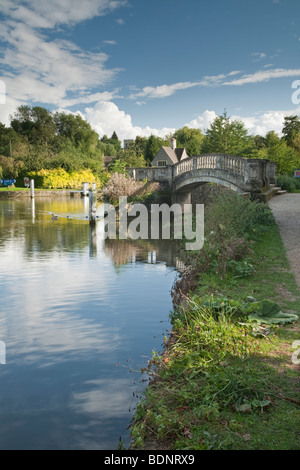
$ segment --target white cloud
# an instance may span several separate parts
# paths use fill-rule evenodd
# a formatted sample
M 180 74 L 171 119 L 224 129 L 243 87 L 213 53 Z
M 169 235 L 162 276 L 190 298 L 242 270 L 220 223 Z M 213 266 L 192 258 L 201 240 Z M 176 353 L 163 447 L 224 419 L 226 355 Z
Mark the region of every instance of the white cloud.
M 1 79 L 6 83 L 7 103 L 14 102 L 16 106 L 29 102 L 65 107 L 111 99 L 116 92 L 93 93 L 94 89 L 102 87 L 111 81 L 119 70 L 107 68 L 106 64 L 108 57 L 105 53 L 85 51 L 72 42 L 60 39 L 52 40 L 46 35 L 45 28 L 53 28 L 63 24 L 72 24 L 98 15 L 102 15 L 120 6 L 127 4 L 127 0 L 122 1 L 102 0 L 55 0 L 51 2 L 44 0 L 21 1 L 2 0 L 0 10 L 6 19 L 0 26 L 0 38 L 4 45 L 0 62 L 2 69 Z M 6 123 L 8 119 L 8 106 L 4 106 L 0 112 Z
M 296 114 L 300 112 L 300 107 L 290 110 L 279 111 L 275 110 L 266 112 L 256 116 L 248 116 L 248 117 L 237 115 L 230 116 L 230 120 L 238 120 L 244 123 L 250 134 L 265 136 L 267 132 L 274 131 L 278 134 L 281 135 L 284 119 L 286 115 Z M 198 128 L 204 131 L 211 126 L 210 125 L 217 116 L 215 111 L 206 110 L 195 119 L 185 125 L 191 128 Z
M 0 12 L 35 29 L 48 28 L 53 28 L 63 24 L 68 25 L 72 25 L 92 18 L 96 16 L 102 16 L 122 6 L 127 5 L 127 0 L 121 0 L 117 1 L 113 0 L 48 0 L 1 0 Z
M 144 87 L 142 91 L 131 95 L 130 98 L 135 99 L 141 97 L 146 98 L 163 98 L 168 97 L 172 95 L 179 90 L 183 90 L 201 85 L 199 82 L 194 83 L 190 82 L 180 82 L 174 84 L 168 85 L 164 84 L 156 87 L 149 87 L 151 86 Z
M 242 121 L 251 134 L 256 135 L 260 135 L 265 136 L 268 131 L 274 131 L 280 135 L 282 131 L 284 118 L 287 114 L 283 111 L 270 111 L 260 115 L 256 117 L 250 117 L 232 116 L 231 119 L 234 120 L 238 120 Z
M 232 71 L 228 74 L 210 75 L 204 76 L 201 81 L 193 82 L 188 81 L 186 82 L 180 82 L 167 85 L 168 84 L 160 85 L 155 87 L 149 86 L 145 87 L 140 91 L 133 93 L 129 96 L 130 99 L 147 98 L 165 98 L 174 95 L 176 92 L 196 87 L 213 87 L 222 85 L 223 81 L 228 77 L 234 76 L 240 73 L 240 71 Z M 140 100 L 136 104 L 144 104 Z
M 267 57 L 265 53 L 261 52 L 256 52 L 251 54 L 254 58 L 255 56 L 254 62 L 260 61 L 261 60 Z
M 137 136 L 142 136 L 149 137 L 151 134 L 162 137 L 176 130 L 173 128 L 168 128 L 156 129 L 148 126 L 144 128 L 138 126 L 134 126 L 130 115 L 119 109 L 117 105 L 110 101 L 98 102 L 94 107 L 89 107 L 85 109 L 84 116 L 91 125 L 98 133 L 101 137 L 105 134 L 109 136 L 115 131 L 121 141 L 125 139 L 133 139 Z
M 103 41 L 105 44 L 112 45 L 117 45 L 117 42 L 114 40 L 105 40 Z
M 185 125 L 191 128 L 198 128 L 202 130 L 203 131 L 205 131 L 205 129 L 209 128 L 211 123 L 214 121 L 217 116 L 216 112 L 214 111 L 206 110 L 200 115 L 195 119 L 191 121 L 187 124 Z
M 223 85 L 234 85 L 238 86 L 250 83 L 256 83 L 268 81 L 268 80 L 278 78 L 284 78 L 291 77 L 300 76 L 300 69 L 288 69 L 278 68 L 276 69 L 266 70 L 255 72 L 257 73 L 245 75 L 238 79 L 231 81 L 223 82 Z

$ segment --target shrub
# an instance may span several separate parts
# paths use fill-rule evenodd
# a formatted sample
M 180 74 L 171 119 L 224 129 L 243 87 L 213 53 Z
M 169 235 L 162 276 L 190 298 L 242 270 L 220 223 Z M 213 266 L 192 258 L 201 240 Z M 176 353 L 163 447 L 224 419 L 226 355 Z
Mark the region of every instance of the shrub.
M 300 178 L 295 178 L 294 176 L 290 175 L 278 175 L 277 178 L 277 185 L 281 187 L 284 190 L 288 190 L 286 191 L 292 192 L 296 190 L 300 190 Z
M 107 185 L 103 188 L 102 192 L 103 196 L 107 198 L 114 203 L 118 202 L 120 196 L 125 196 L 127 197 L 132 196 L 140 191 L 144 187 L 145 183 L 137 181 L 130 177 L 128 177 L 124 174 L 115 172 L 111 177 Z
M 95 177 L 90 169 L 86 170 L 73 171 L 69 173 L 63 168 L 57 168 L 55 169 L 51 169 L 49 170 L 43 169 L 36 172 L 35 171 L 29 172 L 27 176 L 35 180 L 35 185 L 37 188 L 48 189 L 67 189 L 76 188 L 80 189 L 85 181 L 86 182 L 91 183 L 95 182 L 98 187 L 101 187 L 101 183 L 98 177 Z

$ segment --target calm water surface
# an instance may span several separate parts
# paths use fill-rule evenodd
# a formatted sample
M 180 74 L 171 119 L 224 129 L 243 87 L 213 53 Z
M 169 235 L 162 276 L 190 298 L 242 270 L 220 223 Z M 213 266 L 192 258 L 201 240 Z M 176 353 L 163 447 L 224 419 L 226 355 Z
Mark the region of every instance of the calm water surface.
M 153 350 L 162 350 L 163 337 L 169 327 L 169 312 L 172 308 L 170 290 L 175 278 L 176 249 L 167 241 L 141 241 L 137 242 L 104 240 L 103 224 L 100 220 L 92 232 L 87 221 L 88 203 L 85 199 L 38 199 L 34 201 L 0 201 L 0 340 L 6 345 L 6 364 L 0 364 L 0 449 L 116 449 L 120 435 L 126 447 L 129 443 L 129 433 L 127 429 L 136 405 L 136 396 L 141 394 L 145 386 L 140 370 L 150 358 Z M 50 212 L 60 215 L 59 220 L 52 220 Z

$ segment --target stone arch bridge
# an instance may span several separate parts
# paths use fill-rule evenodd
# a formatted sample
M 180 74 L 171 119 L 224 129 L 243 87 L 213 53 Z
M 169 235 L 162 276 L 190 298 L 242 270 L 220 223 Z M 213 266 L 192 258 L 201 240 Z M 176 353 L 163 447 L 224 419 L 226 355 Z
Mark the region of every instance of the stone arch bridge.
M 157 181 L 167 184 L 172 191 L 173 201 L 182 204 L 191 202 L 191 191 L 202 184 L 209 183 L 215 183 L 226 187 L 241 194 L 249 196 L 266 202 L 273 194 L 273 190 L 276 185 L 276 163 L 265 159 L 251 159 L 225 154 L 214 153 L 210 154 L 203 154 L 187 158 L 171 166 L 161 167 L 129 168 L 129 173 L 134 179 L 139 180 Z

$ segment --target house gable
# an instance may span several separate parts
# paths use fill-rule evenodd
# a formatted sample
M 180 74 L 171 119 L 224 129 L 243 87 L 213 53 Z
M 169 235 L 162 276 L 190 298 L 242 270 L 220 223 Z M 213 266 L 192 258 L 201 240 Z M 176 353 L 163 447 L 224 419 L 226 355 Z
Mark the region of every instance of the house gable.
M 175 160 L 174 162 L 174 157 L 175 156 L 171 155 L 172 149 L 171 149 L 167 147 L 161 147 L 159 151 L 157 153 L 155 157 L 152 162 L 152 166 L 167 166 L 172 165 L 177 162 Z M 166 162 L 165 165 L 164 165 L 160 162 Z M 171 152 L 167 151 L 170 150 L 171 150 Z

